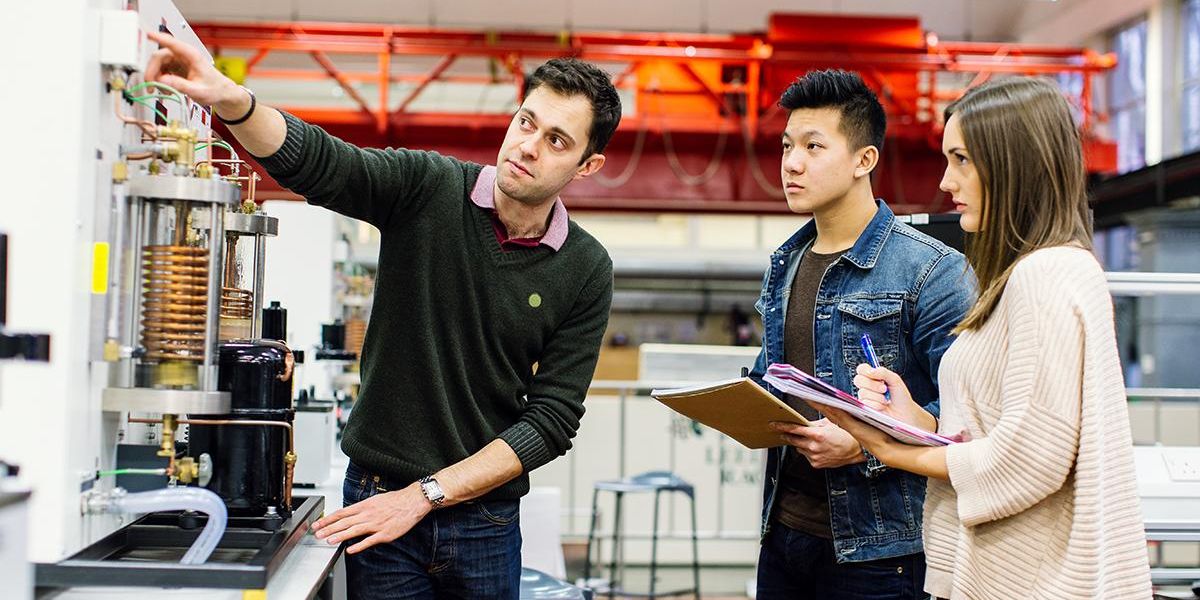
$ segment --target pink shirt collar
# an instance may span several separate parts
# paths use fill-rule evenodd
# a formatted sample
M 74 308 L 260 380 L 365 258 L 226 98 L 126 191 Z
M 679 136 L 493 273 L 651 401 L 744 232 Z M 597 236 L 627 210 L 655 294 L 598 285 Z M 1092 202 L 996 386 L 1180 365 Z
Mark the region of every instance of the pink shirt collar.
M 560 198 L 556 198 L 551 214 L 550 224 L 539 242 L 556 251 L 560 250 L 567 237 L 569 221 L 567 211 Z M 496 176 L 496 166 L 485 166 L 480 173 L 471 195 L 471 201 L 478 207 L 489 210 L 495 210 L 494 188 Z

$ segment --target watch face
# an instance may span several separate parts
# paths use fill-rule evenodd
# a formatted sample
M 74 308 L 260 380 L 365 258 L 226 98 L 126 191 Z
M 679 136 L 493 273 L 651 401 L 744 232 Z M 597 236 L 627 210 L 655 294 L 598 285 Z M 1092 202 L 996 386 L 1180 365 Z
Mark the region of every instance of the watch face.
M 423 484 L 428 499 L 432 502 L 436 502 L 444 498 L 444 494 L 438 482 L 431 479 Z

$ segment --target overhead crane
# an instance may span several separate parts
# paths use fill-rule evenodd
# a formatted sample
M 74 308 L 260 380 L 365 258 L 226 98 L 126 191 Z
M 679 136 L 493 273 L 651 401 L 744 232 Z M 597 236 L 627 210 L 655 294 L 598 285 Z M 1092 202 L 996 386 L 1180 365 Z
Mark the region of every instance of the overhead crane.
M 316 106 L 285 100 L 277 106 L 361 146 L 426 148 L 487 164 L 512 115 L 507 109 L 469 112 L 421 109 L 432 86 L 511 85 L 517 102 L 526 72 L 543 59 L 569 55 L 603 64 L 632 101 L 608 152 L 608 167 L 597 177 L 572 184 L 565 199 L 572 208 L 608 210 L 701 211 L 768 213 L 788 211 L 779 194 L 779 138 L 786 116 L 775 104 L 781 90 L 810 68 L 856 69 L 879 94 L 889 117 L 888 137 L 873 187 L 900 212 L 935 212 L 949 208 L 937 185 L 944 163 L 940 155 L 941 109 L 969 87 L 1005 73 L 1057 77 L 1078 113 L 1089 171 L 1103 173 L 1115 171 L 1116 145 L 1097 134 L 1104 117 L 1092 103 L 1096 76 L 1115 66 L 1115 57 L 1084 48 L 946 41 L 924 30 L 916 18 L 840 15 L 772 14 L 763 32 L 727 34 L 579 31 L 547 32 L 489 31 L 320 22 L 254 23 L 196 23 L 192 27 L 220 60 L 232 60 L 251 84 L 271 80 L 273 90 L 304 81 L 332 80 L 343 93 L 345 107 Z M 290 68 L 271 67 L 267 57 L 287 54 L 306 59 L 286 61 Z M 265 181 L 260 189 L 274 197 L 286 196 L 273 181 Z

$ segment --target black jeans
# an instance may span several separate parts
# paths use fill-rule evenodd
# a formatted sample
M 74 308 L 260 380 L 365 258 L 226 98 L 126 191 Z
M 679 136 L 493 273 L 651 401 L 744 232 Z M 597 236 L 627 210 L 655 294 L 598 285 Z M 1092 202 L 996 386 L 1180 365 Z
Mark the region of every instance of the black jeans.
M 390 543 L 377 545 L 346 558 L 348 596 L 352 600 L 397 599 L 425 599 L 516 600 L 519 596 L 521 565 L 521 541 L 518 500 L 473 501 L 433 511 L 404 535 Z M 373 475 L 351 463 L 343 485 L 344 504 L 348 506 L 379 493 L 400 489 L 404 486 L 381 478 L 377 484 Z M 362 539 L 357 537 L 345 543 L 351 545 Z
M 836 563 L 832 541 L 794 530 L 775 521 L 762 544 L 757 573 L 757 600 L 924 600 L 929 597 L 923 591 L 925 571 L 925 559 L 922 553 L 865 562 Z

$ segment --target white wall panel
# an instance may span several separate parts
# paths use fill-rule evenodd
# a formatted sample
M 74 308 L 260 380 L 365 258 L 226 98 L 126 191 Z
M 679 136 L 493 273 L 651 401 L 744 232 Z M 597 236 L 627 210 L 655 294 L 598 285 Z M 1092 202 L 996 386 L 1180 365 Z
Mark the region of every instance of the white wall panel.
M 444 27 L 476 27 L 504 29 L 558 30 L 566 27 L 569 3 L 556 0 L 498 0 L 486 2 L 478 0 L 439 0 L 436 4 L 434 18 L 437 25 Z
M 434 10 L 435 0 L 353 0 L 342 2 L 331 2 L 327 0 L 290 0 L 298 19 L 303 20 L 315 20 L 365 22 L 411 25 L 425 25 L 429 23 Z
M 604 2 L 588 2 L 576 1 L 570 3 L 570 22 L 575 29 L 616 29 L 627 30 L 700 31 L 703 23 L 704 8 L 702 0 L 658 0 L 651 2 L 643 0 L 608 0 Z

